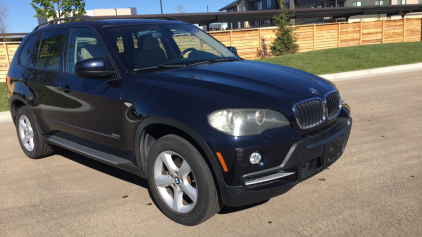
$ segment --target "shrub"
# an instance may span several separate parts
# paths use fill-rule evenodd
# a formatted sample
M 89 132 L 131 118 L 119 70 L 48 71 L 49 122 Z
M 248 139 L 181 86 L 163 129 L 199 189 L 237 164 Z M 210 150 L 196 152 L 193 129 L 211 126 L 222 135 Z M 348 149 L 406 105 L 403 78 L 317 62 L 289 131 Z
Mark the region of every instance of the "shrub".
M 298 50 L 298 43 L 296 45 L 297 37 L 294 33 L 294 29 L 290 24 L 289 20 L 294 17 L 295 13 L 289 13 L 287 8 L 285 4 L 285 0 L 278 0 L 280 6 L 280 10 L 279 14 L 275 15 L 273 18 L 274 23 L 278 27 L 275 31 L 276 35 L 276 39 L 275 40 L 270 47 L 272 55 L 277 56 L 296 53 Z

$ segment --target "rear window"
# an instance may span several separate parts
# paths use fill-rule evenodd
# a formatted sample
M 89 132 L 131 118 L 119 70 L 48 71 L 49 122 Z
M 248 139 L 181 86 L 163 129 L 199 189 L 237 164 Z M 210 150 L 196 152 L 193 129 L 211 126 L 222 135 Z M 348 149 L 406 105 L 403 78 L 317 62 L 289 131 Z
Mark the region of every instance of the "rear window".
M 62 47 L 65 36 L 67 29 L 57 29 L 59 30 L 46 31 L 42 38 L 38 60 L 38 67 L 45 69 L 54 70 L 60 70 L 60 63 Z
M 30 56 L 36 42 L 39 36 L 39 34 L 38 34 L 31 36 L 27 42 L 26 43 L 20 54 L 19 59 L 19 64 L 25 66 L 27 66 L 29 61 Z

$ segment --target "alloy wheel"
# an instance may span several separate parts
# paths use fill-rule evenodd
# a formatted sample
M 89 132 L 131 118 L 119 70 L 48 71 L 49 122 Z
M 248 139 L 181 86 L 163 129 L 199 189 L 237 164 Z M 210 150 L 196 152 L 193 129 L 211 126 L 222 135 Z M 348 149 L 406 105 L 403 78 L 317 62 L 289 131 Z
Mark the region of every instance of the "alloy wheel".
M 21 116 L 19 119 L 19 136 L 22 143 L 26 150 L 30 152 L 33 151 L 35 146 L 34 141 L 34 132 L 31 124 L 30 121 L 26 115 L 21 115 Z
M 156 159 L 154 166 L 154 178 L 156 187 L 163 201 L 174 211 L 180 213 L 186 213 L 192 210 L 195 206 L 197 202 L 198 192 L 197 190 L 195 177 L 188 162 L 180 155 L 172 151 L 162 151 Z

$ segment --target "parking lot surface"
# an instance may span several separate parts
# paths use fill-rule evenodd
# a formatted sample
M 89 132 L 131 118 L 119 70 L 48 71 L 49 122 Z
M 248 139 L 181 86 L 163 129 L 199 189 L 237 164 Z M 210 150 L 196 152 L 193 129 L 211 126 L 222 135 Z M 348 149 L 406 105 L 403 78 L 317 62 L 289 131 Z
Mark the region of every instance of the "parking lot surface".
M 327 170 L 301 183 L 285 194 L 260 204 L 239 208 L 225 208 L 218 214 L 203 224 L 192 227 L 186 227 L 172 222 L 159 211 L 149 196 L 147 182 L 133 175 L 66 150 L 60 150 L 57 155 L 38 160 L 31 160 L 21 151 L 13 123 L 0 123 L 0 236 L 231 236 L 422 236 L 422 71 L 406 73 L 337 82 L 343 97 L 352 108 L 353 126 L 349 143 L 343 156 Z

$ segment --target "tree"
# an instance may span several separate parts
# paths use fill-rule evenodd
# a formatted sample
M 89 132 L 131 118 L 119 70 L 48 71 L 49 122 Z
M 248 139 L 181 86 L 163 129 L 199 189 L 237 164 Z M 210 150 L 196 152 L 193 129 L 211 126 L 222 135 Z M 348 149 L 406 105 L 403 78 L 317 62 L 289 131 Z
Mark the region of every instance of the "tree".
M 185 13 L 185 10 L 184 6 L 180 6 L 180 5 L 175 9 L 177 9 L 177 13 L 178 12 L 181 14 Z
M 273 18 L 274 23 L 278 27 L 276 31 L 276 38 L 270 47 L 272 55 L 277 56 L 296 53 L 298 50 L 297 38 L 294 34 L 294 30 L 290 24 L 289 20 L 294 17 L 295 13 L 289 13 L 287 8 L 285 4 L 285 0 L 278 0 L 280 6 L 280 10 L 279 14 L 275 15 Z
M 84 0 L 32 0 L 31 5 L 35 10 L 37 14 L 33 17 L 41 17 L 45 19 L 55 19 L 73 16 L 81 16 L 86 14 L 85 8 L 85 4 Z
M 0 0 L 0 33 L 3 39 L 3 42 L 9 41 L 8 40 L 6 33 L 7 34 L 9 30 L 9 25 L 8 18 L 9 12 L 8 14 L 8 9 Z

